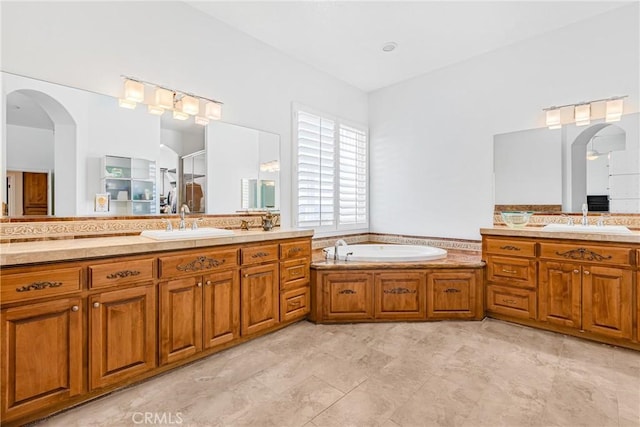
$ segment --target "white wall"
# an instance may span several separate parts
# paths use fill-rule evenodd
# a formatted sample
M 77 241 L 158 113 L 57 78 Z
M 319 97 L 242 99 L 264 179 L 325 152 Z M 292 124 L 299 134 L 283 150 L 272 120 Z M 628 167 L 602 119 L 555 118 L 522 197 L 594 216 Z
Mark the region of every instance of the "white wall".
M 492 225 L 492 142 L 494 134 L 545 126 L 542 108 L 626 94 L 625 109 L 630 112 L 638 111 L 639 95 L 639 78 L 638 4 L 633 4 L 520 43 L 515 44 L 374 92 L 370 94 L 371 170 L 371 231 L 420 235 L 479 239 L 479 228 Z
M 7 162 L 6 166 L 7 170 L 30 171 L 41 171 L 39 172 L 52 171 L 54 168 L 54 135 L 52 130 L 13 125 L 7 125 Z
M 364 92 L 295 60 L 183 3 L 182 2 L 2 2 L 2 68 L 6 71 L 116 96 L 121 95 L 122 73 L 224 102 L 223 119 L 230 122 L 271 132 L 281 135 L 282 219 L 284 224 L 291 224 L 291 102 L 296 101 L 356 122 L 367 123 L 367 96 Z M 158 39 L 159 31 L 167 36 Z

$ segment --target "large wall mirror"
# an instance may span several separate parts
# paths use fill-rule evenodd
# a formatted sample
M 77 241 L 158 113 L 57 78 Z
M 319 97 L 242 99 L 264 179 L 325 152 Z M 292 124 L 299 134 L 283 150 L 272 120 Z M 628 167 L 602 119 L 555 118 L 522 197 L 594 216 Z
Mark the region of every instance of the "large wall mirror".
M 78 216 L 156 214 L 176 213 L 183 204 L 193 213 L 230 214 L 250 210 L 279 209 L 280 191 L 280 137 L 276 134 L 222 122 L 213 122 L 203 127 L 192 122 L 175 120 L 167 113 L 160 117 L 148 114 L 143 104 L 132 110 L 120 108 L 113 97 L 2 72 L 3 125 L 1 179 L 3 183 L 1 194 L 10 216 L 35 215 Z M 107 197 L 109 203 L 98 203 L 102 194 Z
M 496 207 L 503 206 L 538 207 L 542 210 L 570 212 L 580 212 L 583 203 L 587 203 L 590 211 L 618 213 L 640 213 L 640 113 L 624 115 L 619 122 L 606 123 L 601 120 L 586 126 L 567 125 L 558 130 L 550 130 L 546 128 L 534 129 L 494 135 L 494 199 Z

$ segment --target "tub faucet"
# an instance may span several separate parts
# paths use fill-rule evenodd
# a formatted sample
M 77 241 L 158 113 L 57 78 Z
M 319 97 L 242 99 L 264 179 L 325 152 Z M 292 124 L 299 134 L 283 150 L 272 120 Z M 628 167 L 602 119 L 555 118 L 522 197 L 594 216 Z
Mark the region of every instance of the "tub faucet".
M 583 205 L 582 203 L 582 216 L 581 225 L 586 226 L 588 225 L 588 220 L 587 216 L 588 212 L 588 206 L 585 202 Z
M 189 213 L 189 207 L 185 204 L 183 204 L 180 209 L 180 215 L 179 230 L 186 230 L 185 213 Z
M 338 256 L 338 250 L 339 246 L 348 246 L 348 244 L 342 239 L 340 239 L 336 241 L 334 247 L 334 261 L 339 259 Z

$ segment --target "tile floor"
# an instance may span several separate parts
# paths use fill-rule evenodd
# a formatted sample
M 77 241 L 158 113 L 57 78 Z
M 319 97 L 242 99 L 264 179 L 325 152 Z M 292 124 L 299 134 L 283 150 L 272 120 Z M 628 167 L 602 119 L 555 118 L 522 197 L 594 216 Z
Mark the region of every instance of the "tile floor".
M 483 322 L 449 322 L 317 325 L 301 322 L 177 370 L 70 410 L 41 422 L 41 426 L 166 425 L 199 426 L 382 426 L 386 427 L 447 425 L 482 426 L 640 426 L 640 352 L 621 349 L 485 318 Z

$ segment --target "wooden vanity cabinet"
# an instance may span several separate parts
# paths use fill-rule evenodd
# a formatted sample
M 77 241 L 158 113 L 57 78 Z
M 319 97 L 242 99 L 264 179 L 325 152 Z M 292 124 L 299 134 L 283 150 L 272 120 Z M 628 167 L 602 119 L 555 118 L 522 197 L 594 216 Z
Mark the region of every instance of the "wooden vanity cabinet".
M 486 262 L 486 308 L 487 312 L 524 319 L 535 319 L 537 315 L 537 289 L 536 246 L 535 242 L 525 240 L 509 238 L 485 238 L 483 242 L 483 258 Z
M 631 346 L 632 340 L 638 342 L 638 319 L 640 315 L 640 297 L 638 293 L 639 274 L 636 270 L 640 260 L 640 250 L 632 250 L 631 244 L 598 242 L 560 239 L 514 238 L 509 240 L 534 248 L 529 257 L 514 257 L 513 265 L 528 268 L 522 259 L 534 263 L 532 268 L 537 267 L 537 275 L 528 276 L 536 280 L 532 283 L 523 272 L 515 268 L 505 267 L 517 277 L 508 280 L 497 271 L 505 266 L 504 253 L 498 253 L 507 247 L 514 253 L 517 245 L 505 244 L 505 237 L 483 236 L 484 257 L 487 261 L 487 311 L 488 315 L 511 321 L 521 321 L 529 325 L 620 345 Z M 536 305 L 532 300 L 537 297 L 537 315 L 533 316 Z M 636 283 L 634 292 L 634 276 Z
M 241 249 L 241 261 L 242 267 L 240 271 L 241 275 L 241 336 L 252 335 L 275 326 L 280 322 L 280 292 L 278 254 L 278 244 L 271 245 L 259 245 Z
M 6 421 L 40 411 L 65 401 L 84 392 L 83 377 L 83 343 L 83 306 L 81 297 L 66 297 L 42 303 L 32 303 L 2 310 L 1 314 L 2 334 L 2 372 L 1 391 L 2 419 Z
M 160 258 L 161 278 L 168 277 L 168 280 L 160 282 L 159 287 L 160 306 L 159 311 L 159 357 L 161 365 L 175 362 L 192 356 L 206 349 L 232 341 L 239 337 L 239 320 L 238 249 L 215 250 L 199 253 L 190 253 Z
M 89 296 L 88 300 L 89 324 L 89 356 L 90 386 L 92 390 L 118 383 L 151 370 L 156 366 L 156 304 L 155 285 L 149 284 L 99 293 Z
M 280 321 L 284 322 L 305 317 L 310 311 L 310 268 L 311 246 L 310 241 L 306 240 L 297 240 L 292 242 L 280 243 Z

